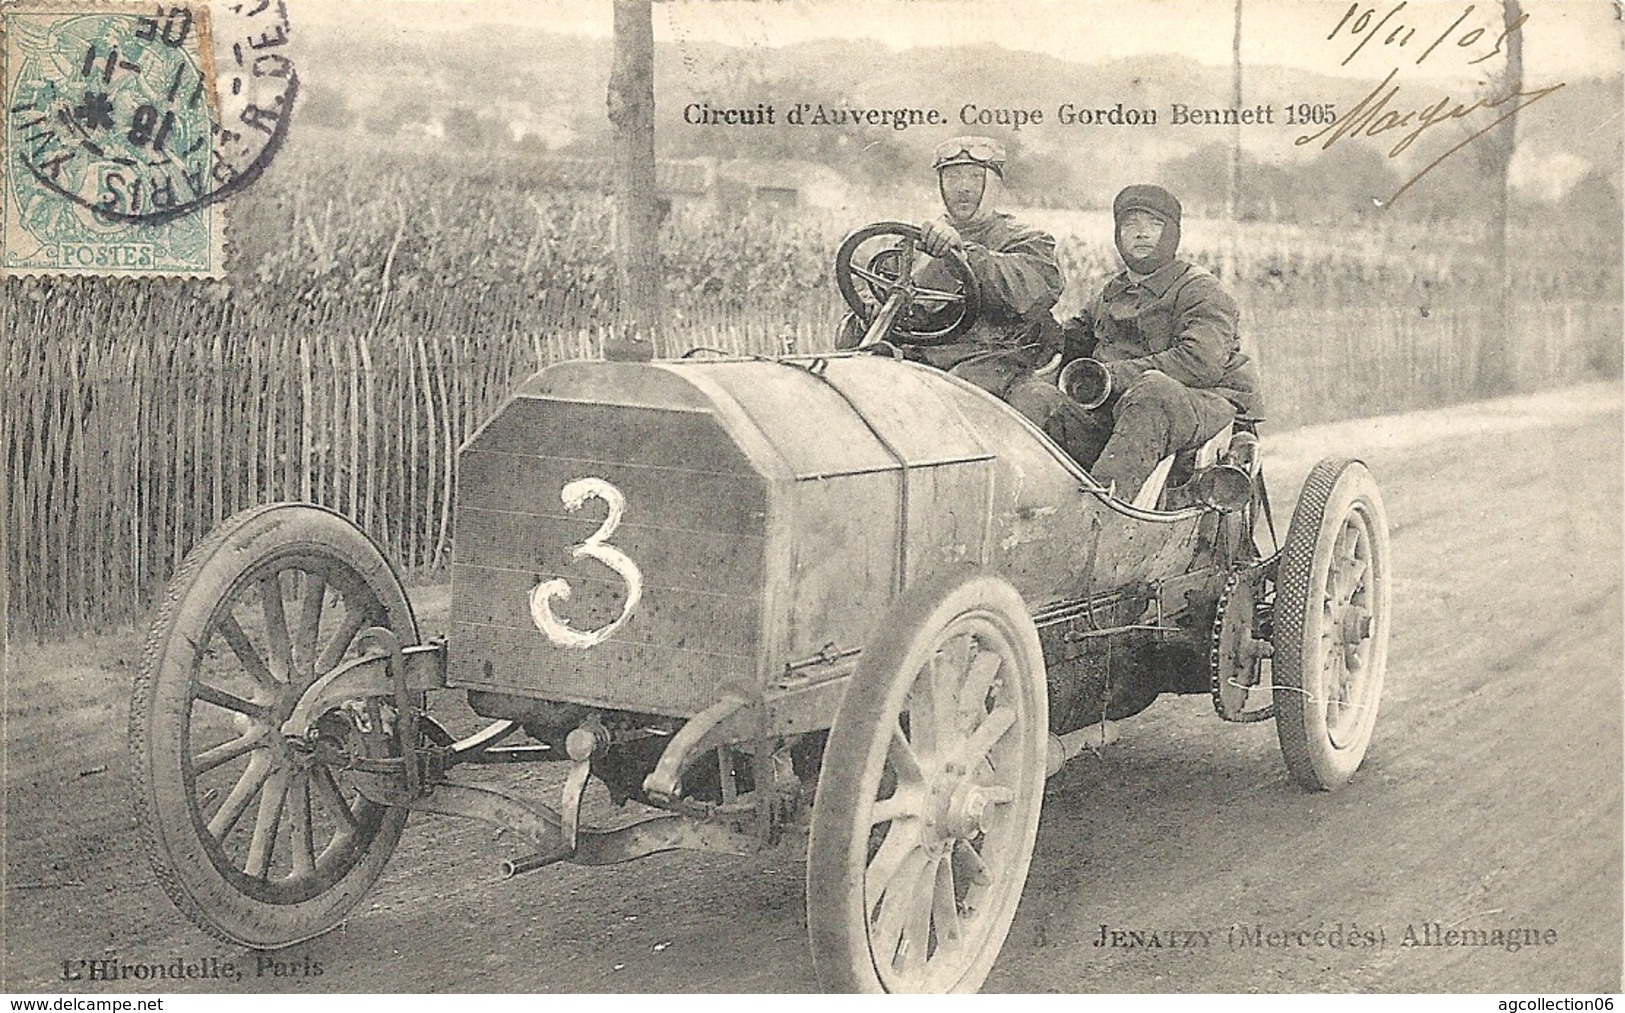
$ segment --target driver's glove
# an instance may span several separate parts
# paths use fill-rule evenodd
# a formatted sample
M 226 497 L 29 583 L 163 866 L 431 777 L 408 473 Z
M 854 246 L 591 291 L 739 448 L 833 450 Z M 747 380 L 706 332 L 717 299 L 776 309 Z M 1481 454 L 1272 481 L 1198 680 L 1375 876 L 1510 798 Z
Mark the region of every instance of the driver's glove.
M 1093 333 L 1093 320 L 1088 310 L 1084 309 L 1077 315 L 1061 323 L 1062 346 L 1065 357 L 1069 359 L 1091 355 L 1097 342 Z
M 923 249 L 932 257 L 943 257 L 951 251 L 962 247 L 962 240 L 958 230 L 945 222 L 935 220 L 924 223 L 921 228 Z

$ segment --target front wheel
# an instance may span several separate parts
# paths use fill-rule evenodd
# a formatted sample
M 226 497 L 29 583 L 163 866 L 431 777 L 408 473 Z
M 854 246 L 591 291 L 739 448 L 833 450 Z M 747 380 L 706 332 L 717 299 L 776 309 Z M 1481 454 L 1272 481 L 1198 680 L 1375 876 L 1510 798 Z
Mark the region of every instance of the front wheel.
M 1044 783 L 1048 720 L 1045 670 L 1037 633 L 1017 591 L 998 577 L 969 571 L 909 589 L 889 611 L 851 679 L 826 746 L 814 806 L 808 853 L 808 920 L 815 966 L 822 985 L 833 992 L 969 992 L 979 988 L 1002 947 L 1023 889 L 1035 840 Z
M 406 644 L 417 643 L 415 622 L 401 584 L 374 544 L 348 520 L 314 505 L 281 504 L 247 510 L 228 520 L 193 551 L 175 576 L 152 627 L 132 697 L 129 736 L 135 810 L 157 878 L 182 912 L 215 936 L 253 948 L 276 949 L 334 928 L 382 871 L 404 826 L 407 811 L 363 798 L 314 743 L 321 736 L 315 727 L 299 727 L 299 702 L 324 675 L 355 654 L 357 634 L 370 627 L 386 627 Z M 370 697 L 311 720 L 390 734 L 393 701 Z
M 1329 458 L 1313 467 L 1300 496 L 1280 562 L 1276 587 L 1272 667 L 1278 738 L 1288 770 L 1296 783 L 1313 790 L 1331 790 L 1347 782 L 1361 764 L 1371 740 L 1384 681 L 1390 625 L 1390 548 L 1386 516 L 1375 481 L 1362 463 Z

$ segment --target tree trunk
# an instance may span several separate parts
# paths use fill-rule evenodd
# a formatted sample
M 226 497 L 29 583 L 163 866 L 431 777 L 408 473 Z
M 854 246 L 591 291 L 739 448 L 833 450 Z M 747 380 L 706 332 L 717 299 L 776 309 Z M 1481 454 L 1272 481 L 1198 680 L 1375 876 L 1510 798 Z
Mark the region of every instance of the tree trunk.
M 1236 271 L 1240 241 L 1240 228 L 1239 221 L 1242 156 L 1241 143 L 1241 129 L 1239 123 L 1232 128 L 1229 168 L 1226 190 L 1226 214 L 1228 234 L 1223 256 L 1223 274 L 1225 282 L 1234 290 L 1237 284 Z M 1235 0 L 1232 48 L 1232 108 L 1240 110 L 1243 100 L 1241 51 L 1242 31 L 1242 0 Z
M 1224 196 L 1225 236 L 1224 252 L 1220 273 L 1224 274 L 1225 285 L 1237 286 L 1236 267 L 1241 245 L 1241 125 L 1230 128 L 1230 169 L 1225 180 Z M 1230 108 L 1241 109 L 1241 0 L 1235 0 L 1235 30 L 1230 37 Z
M 1487 393 L 1505 392 L 1513 387 L 1513 309 L 1510 247 L 1511 243 L 1509 208 L 1512 198 L 1510 164 L 1515 151 L 1517 104 L 1512 102 L 1510 115 L 1497 127 L 1493 142 L 1486 146 L 1495 199 L 1490 202 L 1489 234 L 1486 238 L 1491 249 L 1492 319 L 1484 336 L 1480 364 L 1480 387 Z M 1493 94 L 1504 95 L 1521 90 L 1523 81 L 1522 36 L 1520 23 L 1523 17 L 1520 0 L 1504 0 L 1504 23 L 1508 31 L 1506 38 L 1507 63 Z
M 606 358 L 650 359 L 659 333 L 661 288 L 658 254 L 657 184 L 654 145 L 653 33 L 651 0 L 613 0 L 614 53 L 607 99 L 608 117 L 614 129 L 615 161 L 615 251 L 618 285 L 617 318 L 613 336 L 605 343 Z

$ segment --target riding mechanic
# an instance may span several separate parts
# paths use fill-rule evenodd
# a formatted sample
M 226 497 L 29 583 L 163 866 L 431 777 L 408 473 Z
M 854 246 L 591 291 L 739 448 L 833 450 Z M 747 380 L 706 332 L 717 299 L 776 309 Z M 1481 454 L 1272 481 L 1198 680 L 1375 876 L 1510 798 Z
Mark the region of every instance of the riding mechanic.
M 1210 272 L 1176 256 L 1180 240 L 1181 204 L 1171 192 L 1157 185 L 1137 184 L 1124 188 L 1113 201 L 1115 243 L 1126 268 L 1108 282 L 1084 312 L 1064 325 L 1069 356 L 1087 356 L 1098 379 L 1089 385 L 1083 412 L 1056 412 L 1049 433 L 1100 482 L 1124 498 L 1133 497 L 1163 457 L 1204 444 L 1238 416 L 1258 411 L 1256 370 L 1239 345 L 1237 304 Z

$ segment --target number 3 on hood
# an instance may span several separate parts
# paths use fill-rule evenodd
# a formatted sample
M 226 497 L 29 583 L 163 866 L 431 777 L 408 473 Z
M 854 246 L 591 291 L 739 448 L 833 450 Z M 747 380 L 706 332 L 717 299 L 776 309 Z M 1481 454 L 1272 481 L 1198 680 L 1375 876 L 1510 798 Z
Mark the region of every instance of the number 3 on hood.
M 619 525 L 625 509 L 625 496 L 614 486 L 601 478 L 585 477 L 567 483 L 561 490 L 561 499 L 565 507 L 572 512 L 579 510 L 588 499 L 601 499 L 608 507 L 608 514 L 594 533 L 572 549 L 572 559 L 588 557 L 598 560 L 621 577 L 627 586 L 626 599 L 619 617 L 607 625 L 591 631 L 572 630 L 567 619 L 559 619 L 552 611 L 552 600 L 569 601 L 572 591 L 564 578 L 553 578 L 539 583 L 529 594 L 531 615 L 537 627 L 555 646 L 586 649 L 602 642 L 624 624 L 641 599 L 642 577 L 637 565 L 626 555 L 607 541 Z

